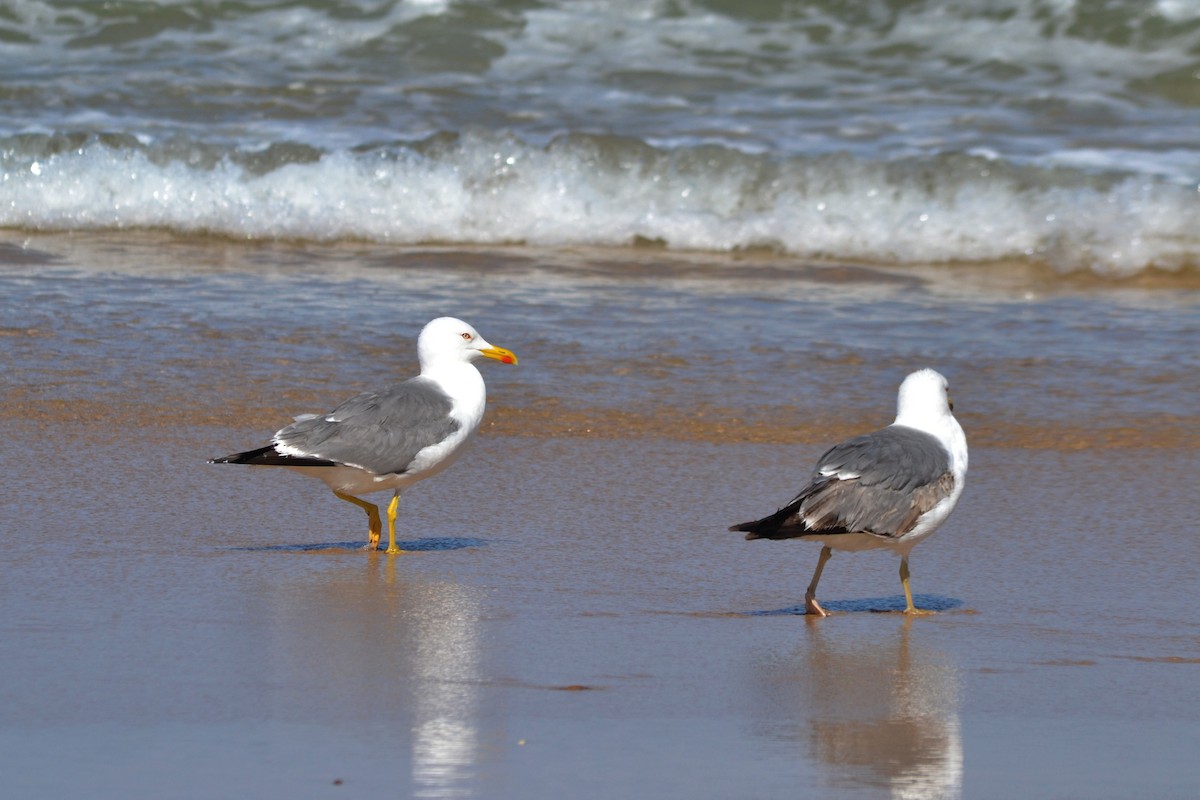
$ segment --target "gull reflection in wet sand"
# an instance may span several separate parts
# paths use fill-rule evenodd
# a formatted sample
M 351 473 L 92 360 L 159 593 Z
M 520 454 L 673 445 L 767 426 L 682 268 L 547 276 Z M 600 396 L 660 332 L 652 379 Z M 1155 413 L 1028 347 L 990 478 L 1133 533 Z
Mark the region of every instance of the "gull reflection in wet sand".
M 769 699 L 778 713 L 792 715 L 792 721 L 771 726 L 774 732 L 807 743 L 816 766 L 833 788 L 880 788 L 887 796 L 909 800 L 940 800 L 961 797 L 963 760 L 959 714 L 960 672 L 948 655 L 913 642 L 912 619 L 904 619 L 893 634 L 884 639 L 853 637 L 848 630 L 826 630 L 822 625 L 807 625 L 801 647 L 786 656 L 787 663 L 773 663 L 767 671 Z
M 480 607 L 473 591 L 458 584 L 440 584 L 424 603 L 419 623 L 414 666 L 420 680 L 415 695 L 415 715 L 413 737 L 413 777 L 416 797 L 454 798 L 471 796 L 478 748 L 477 724 L 480 703 L 481 651 L 479 636 Z
M 352 569 L 337 569 L 271 590 L 272 618 L 267 646 L 276 690 L 273 705 L 276 713 L 341 724 L 380 734 L 364 746 L 409 748 L 411 753 L 411 785 L 398 796 L 451 798 L 476 796 L 483 655 L 480 632 L 482 590 L 447 580 L 432 580 L 396 566 L 397 558 L 372 558 L 364 574 L 361 562 Z

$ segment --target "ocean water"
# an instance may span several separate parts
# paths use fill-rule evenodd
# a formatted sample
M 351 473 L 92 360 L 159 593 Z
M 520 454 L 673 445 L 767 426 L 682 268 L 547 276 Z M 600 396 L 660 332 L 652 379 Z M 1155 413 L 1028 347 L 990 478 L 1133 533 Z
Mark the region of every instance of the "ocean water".
M 1095 3 L 1043 0 L 721 2 L 717 0 L 497 2 L 84 2 L 7 3 L 0 18 L 0 227 L 35 231 L 152 229 L 245 239 L 475 245 L 616 246 L 650 243 L 681 251 L 766 250 L 807 259 L 903 264 L 1028 262 L 1070 272 L 1122 275 L 1196 269 L 1200 240 L 1194 221 L 1200 206 L 1200 8 L 1174 0 Z

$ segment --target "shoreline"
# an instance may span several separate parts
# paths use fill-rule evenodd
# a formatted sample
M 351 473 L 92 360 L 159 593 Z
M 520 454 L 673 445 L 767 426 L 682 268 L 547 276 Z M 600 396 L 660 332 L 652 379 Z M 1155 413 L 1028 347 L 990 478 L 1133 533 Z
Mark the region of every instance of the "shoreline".
M 1152 266 L 1131 274 L 1100 274 L 1081 267 L 1064 272 L 1040 261 L 912 262 L 825 259 L 797 256 L 769 248 L 733 250 L 685 250 L 635 242 L 623 246 L 569 245 L 558 247 L 517 243 L 480 244 L 439 242 L 397 244 L 364 240 L 312 241 L 293 239 L 253 239 L 146 229 L 49 231 L 0 228 L 0 268 L 65 267 L 151 276 L 171 276 L 190 272 L 229 274 L 260 271 L 265 263 L 277 263 L 273 270 L 339 275 L 358 274 L 364 264 L 370 270 L 432 267 L 455 272 L 485 271 L 506 274 L 533 270 L 616 279 L 735 279 L 748 281 L 807 280 L 820 284 L 895 283 L 919 282 L 951 291 L 1007 294 L 1030 291 L 1043 294 L 1125 290 L 1167 291 L 1200 289 L 1200 263 L 1171 270 Z
M 891 422 L 896 379 L 912 368 L 931 365 L 947 374 L 971 445 L 1059 450 L 1200 447 L 1200 412 L 1190 400 L 1197 391 L 1194 312 L 1200 305 L 1200 275 L 1173 275 L 1170 288 L 1144 288 L 1158 280 L 1122 281 L 1051 275 L 1030 265 L 916 267 L 812 264 L 769 253 L 677 253 L 650 248 L 586 249 L 478 248 L 240 242 L 148 232 L 32 235 L 21 245 L 0 246 L 0 277 L 9 280 L 13 306 L 0 324 L 0 342 L 10 356 L 0 415 L 8 424 L 97 422 L 146 433 L 176 427 L 231 425 L 268 434 L 288 423 L 292 414 L 326 411 L 349 395 L 410 376 L 415 369 L 412 321 L 449 311 L 476 320 L 491 339 L 520 352 L 523 364 L 515 370 L 484 369 L 490 397 L 484 432 L 516 436 L 826 445 Z

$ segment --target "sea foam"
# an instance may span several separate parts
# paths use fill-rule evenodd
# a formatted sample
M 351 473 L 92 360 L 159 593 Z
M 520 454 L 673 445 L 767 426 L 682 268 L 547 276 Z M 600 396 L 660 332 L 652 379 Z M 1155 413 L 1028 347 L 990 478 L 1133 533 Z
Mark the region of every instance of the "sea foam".
M 775 157 L 716 146 L 656 147 L 635 139 L 572 133 L 538 146 L 501 133 L 442 134 L 417 143 L 390 143 L 336 151 L 281 144 L 267 149 L 222 151 L 135 138 L 62 140 L 51 137 L 15 137 L 0 143 L 0 226 L 33 230 L 152 229 L 256 239 L 365 240 L 405 244 L 430 243 L 626 246 L 645 241 L 680 250 L 722 251 L 767 247 L 802 258 L 902 263 L 983 262 L 1017 259 L 1049 263 L 1061 271 L 1090 270 L 1099 274 L 1128 275 L 1150 268 L 1194 268 L 1200 241 L 1194 222 L 1200 198 L 1196 187 L 1170 178 L 1109 169 L 1012 163 L 983 155 L 944 155 L 877 162 L 851 154 Z

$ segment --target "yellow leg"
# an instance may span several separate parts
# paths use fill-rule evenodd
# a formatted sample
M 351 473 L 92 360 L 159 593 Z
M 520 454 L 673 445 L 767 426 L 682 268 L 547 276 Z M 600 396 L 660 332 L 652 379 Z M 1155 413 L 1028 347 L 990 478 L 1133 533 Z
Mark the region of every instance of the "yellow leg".
M 388 507 L 387 512 L 389 539 L 389 545 L 386 551 L 389 554 L 398 554 L 404 552 L 396 543 L 395 530 L 395 523 L 400 495 L 399 491 L 396 491 Z
M 363 509 L 368 514 L 369 526 L 369 536 L 367 550 L 374 550 L 378 548 L 382 532 L 382 525 L 378 507 L 361 499 L 335 490 L 334 493 L 338 498 L 356 505 Z
M 826 562 L 831 558 L 832 552 L 830 547 L 824 546 L 821 551 L 819 559 L 805 596 L 805 606 L 807 614 L 823 617 L 828 616 L 827 612 L 820 606 L 816 599 L 816 590 Z
M 905 614 L 914 615 L 929 615 L 934 613 L 933 611 L 917 609 L 914 604 L 910 587 L 909 579 L 910 575 L 907 560 L 907 556 L 903 556 L 901 561 L 900 568 L 900 577 L 906 601 L 906 605 Z

